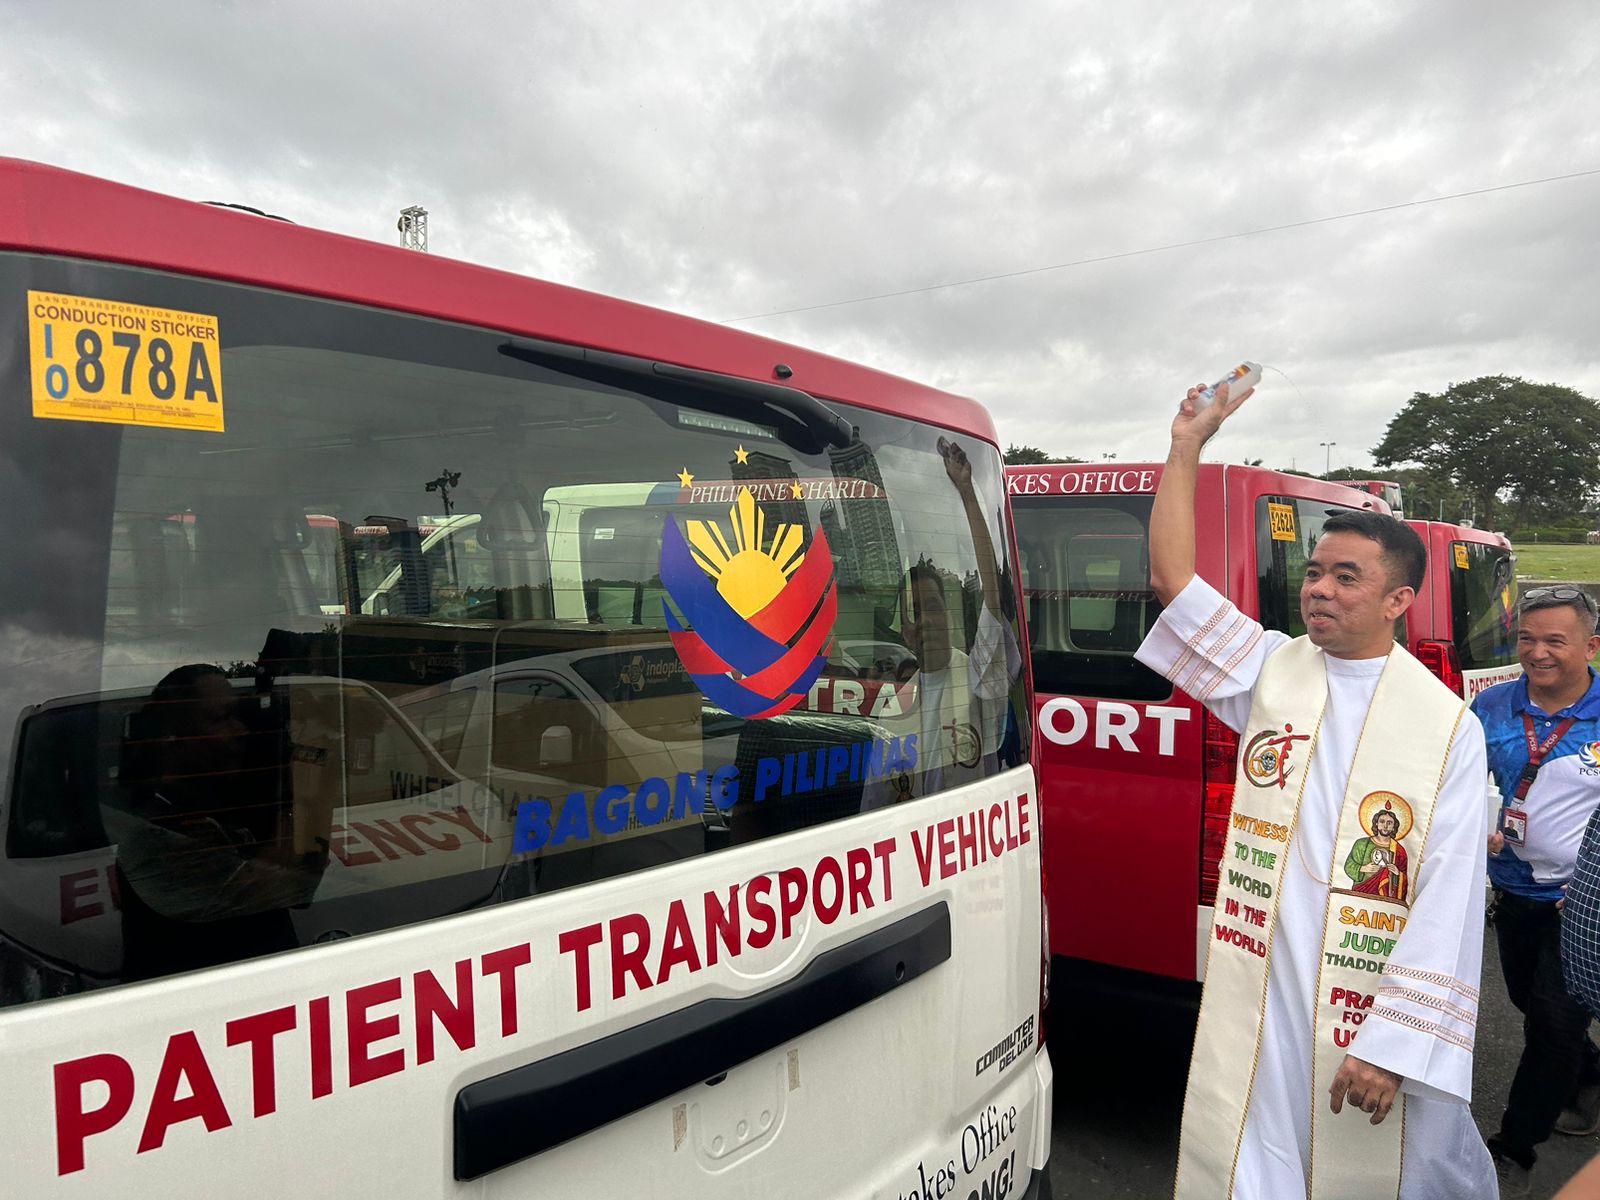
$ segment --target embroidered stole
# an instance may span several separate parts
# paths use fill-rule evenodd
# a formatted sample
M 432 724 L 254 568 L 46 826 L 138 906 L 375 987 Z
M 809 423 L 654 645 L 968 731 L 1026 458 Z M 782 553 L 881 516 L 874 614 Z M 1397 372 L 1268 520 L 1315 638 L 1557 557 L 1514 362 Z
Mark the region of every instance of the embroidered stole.
M 1466 706 L 1398 645 L 1390 653 L 1364 723 L 1341 809 L 1331 863 L 1305 863 L 1307 871 L 1328 871 L 1325 930 L 1315 999 L 1310 1182 L 1312 1200 L 1369 1200 L 1398 1194 L 1405 1098 L 1376 1126 L 1350 1102 L 1337 1117 L 1329 1109 L 1328 1087 L 1373 1003 L 1379 980 L 1405 921 L 1452 738 Z M 1205 987 L 1186 1094 L 1175 1195 L 1180 1200 L 1224 1200 L 1231 1196 L 1260 1047 L 1278 902 L 1294 831 L 1328 698 L 1323 653 L 1302 636 L 1270 655 L 1254 690 L 1250 718 L 1241 740 L 1236 789 L 1207 954 Z

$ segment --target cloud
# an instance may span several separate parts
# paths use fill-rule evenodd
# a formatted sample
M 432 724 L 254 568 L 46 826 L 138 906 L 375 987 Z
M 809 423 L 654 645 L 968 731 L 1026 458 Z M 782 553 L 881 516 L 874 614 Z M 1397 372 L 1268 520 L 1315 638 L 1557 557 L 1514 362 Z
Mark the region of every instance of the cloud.
M 232 5 L 196 11 L 151 4 L 11 4 L 1 7 L 0 96 L 10 119 L 2 150 L 177 194 L 242 201 L 338 232 L 389 241 L 400 206 L 428 206 L 434 251 L 723 320 L 1139 250 L 1600 167 L 1600 88 L 1592 63 L 1600 16 L 1587 2 L 1554 3 L 1514 11 L 1479 1 L 1442 9 L 1384 5 L 1208 7 L 824 3 L 561 6 Z M 1184 385 L 1250 356 L 1287 370 L 1296 387 L 1274 375 L 1214 447 L 1216 456 L 1321 461 L 1320 441 L 1336 440 L 1335 461 L 1362 463 L 1408 395 L 1482 373 L 1511 372 L 1600 393 L 1592 280 L 1600 276 L 1600 247 L 1590 234 L 1599 176 L 930 292 L 739 322 L 743 326 L 973 395 L 993 410 L 1003 438 L 1087 457 L 1159 458 L 1169 410 Z

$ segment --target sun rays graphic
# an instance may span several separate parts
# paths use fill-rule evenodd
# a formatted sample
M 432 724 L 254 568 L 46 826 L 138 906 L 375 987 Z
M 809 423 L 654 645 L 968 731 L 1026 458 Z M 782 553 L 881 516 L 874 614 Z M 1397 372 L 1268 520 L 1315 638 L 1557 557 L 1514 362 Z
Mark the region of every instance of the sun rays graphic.
M 731 547 L 720 525 L 714 521 L 689 520 L 685 530 L 696 562 L 716 583 L 717 591 L 742 618 L 760 612 L 779 594 L 802 561 L 805 539 L 801 527 L 787 523 L 778 523 L 768 544 L 766 533 L 766 518 L 748 488 L 743 488 L 729 510 L 733 538 Z

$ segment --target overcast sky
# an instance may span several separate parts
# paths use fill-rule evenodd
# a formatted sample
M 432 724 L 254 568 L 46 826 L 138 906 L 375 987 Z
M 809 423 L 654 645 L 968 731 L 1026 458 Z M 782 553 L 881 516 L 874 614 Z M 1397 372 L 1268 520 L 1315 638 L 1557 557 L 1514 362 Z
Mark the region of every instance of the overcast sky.
M 432 251 L 703 316 L 847 357 L 977 398 L 993 411 L 1002 439 L 1096 460 L 1162 457 L 1169 413 L 1184 386 L 1248 357 L 1282 369 L 1217 440 L 1215 457 L 1321 470 L 1330 440 L 1332 465 L 1366 465 L 1389 420 L 1413 393 L 1494 372 L 1559 383 L 1600 398 L 1600 174 L 1052 270 L 1043 268 L 1600 168 L 1600 3 L 1152 3 L 755 3 L 41 3 L 0 0 L 0 151 L 187 197 L 245 202 L 320 228 L 391 242 L 402 205 L 428 207 Z M 852 304 L 835 302 L 1026 270 L 1034 273 Z

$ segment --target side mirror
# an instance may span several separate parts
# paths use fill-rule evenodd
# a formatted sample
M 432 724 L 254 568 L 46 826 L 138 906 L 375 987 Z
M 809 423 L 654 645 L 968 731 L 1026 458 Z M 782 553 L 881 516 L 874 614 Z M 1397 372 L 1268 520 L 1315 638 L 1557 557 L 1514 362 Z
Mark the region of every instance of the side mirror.
M 573 737 L 571 727 L 564 725 L 556 725 L 546 728 L 542 733 L 540 743 L 540 763 L 542 767 L 560 767 L 569 766 L 573 760 Z

